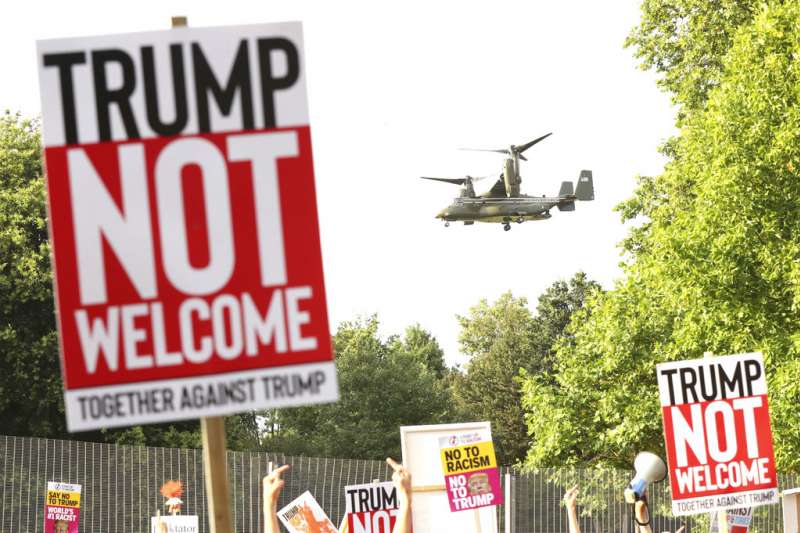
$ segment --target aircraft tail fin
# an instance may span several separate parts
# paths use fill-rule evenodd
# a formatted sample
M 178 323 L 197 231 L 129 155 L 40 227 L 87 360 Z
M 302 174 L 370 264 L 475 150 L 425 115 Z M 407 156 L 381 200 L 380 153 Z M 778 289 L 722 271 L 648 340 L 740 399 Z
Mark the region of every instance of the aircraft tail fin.
M 562 199 L 557 206 L 560 211 L 575 211 L 575 206 L 574 201 L 575 197 L 573 187 L 573 183 L 569 181 L 562 181 L 558 197 Z
M 592 174 L 592 170 L 582 170 L 578 182 L 575 192 L 578 201 L 590 201 L 595 200 Z

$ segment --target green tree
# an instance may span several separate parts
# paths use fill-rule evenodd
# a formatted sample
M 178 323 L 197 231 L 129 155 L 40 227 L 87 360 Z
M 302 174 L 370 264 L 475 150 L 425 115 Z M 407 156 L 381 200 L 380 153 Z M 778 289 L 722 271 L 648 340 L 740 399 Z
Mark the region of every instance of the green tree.
M 557 341 L 563 338 L 571 338 L 571 334 L 567 327 L 571 321 L 573 313 L 583 308 L 586 298 L 601 289 L 599 284 L 591 280 L 582 272 L 578 272 L 568 281 L 558 281 L 546 289 L 544 293 L 539 296 L 534 319 L 534 352 L 541 361 L 540 375 L 547 375 L 552 376 L 555 356 L 554 351 Z
M 407 330 L 405 338 L 384 340 L 379 337 L 377 316 L 340 324 L 333 339 L 340 394 L 339 402 L 324 405 L 284 409 L 267 413 L 269 428 L 264 444 L 265 448 L 290 454 L 379 459 L 389 456 L 400 457 L 399 426 L 447 422 L 451 402 L 445 385 L 429 367 L 429 357 L 420 357 L 421 353 L 435 354 L 442 352 L 433 338 L 419 327 L 413 326 Z M 426 339 L 427 352 L 420 350 L 419 339 Z
M 62 436 L 66 434 L 59 367 L 57 337 L 55 332 L 46 217 L 45 189 L 42 177 L 40 130 L 38 122 L 5 112 L 0 118 L 0 369 L 0 423 L 4 433 L 22 435 Z
M 407 328 L 402 338 L 396 336 L 392 341 L 396 343 L 393 349 L 405 352 L 414 359 L 422 366 L 431 372 L 439 379 L 443 378 L 448 370 L 444 360 L 444 353 L 436 340 L 431 333 L 424 329 L 418 323 Z
M 739 27 L 751 22 L 762 2 L 754 0 L 643 0 L 641 7 L 642 15 L 640 23 L 629 35 L 625 44 L 633 47 L 643 69 L 653 69 L 662 75 L 658 84 L 672 94 L 674 103 L 683 106 L 683 113 L 704 108 L 709 90 L 718 85 L 722 74 L 724 57 L 732 45 L 734 35 Z
M 534 356 L 534 318 L 524 297 L 516 298 L 509 292 L 504 294 L 493 304 L 484 299 L 470 309 L 468 315 L 458 317 L 461 329 L 459 340 L 462 353 L 470 358 L 462 376 L 455 377 L 454 394 L 462 417 L 468 421 L 487 420 L 491 422 L 497 458 L 503 464 L 511 464 L 520 458 L 528 446 L 528 437 L 523 424 L 519 386 L 515 379 L 521 367 L 535 372 L 541 369 L 541 361 Z
M 526 298 L 516 298 L 510 293 L 504 293 L 493 305 L 484 299 L 470 310 L 468 316 L 459 316 L 461 331 L 459 339 L 462 352 L 470 358 L 463 375 L 454 379 L 454 392 L 462 418 L 473 420 L 491 420 L 498 458 L 503 464 L 511 464 L 524 458 L 530 440 L 525 426 L 521 404 L 521 389 L 518 375 L 521 369 L 527 374 L 540 376 L 546 381 L 551 380 L 552 359 L 551 350 L 555 342 L 562 334 L 573 312 L 581 307 L 586 294 L 598 288 L 597 284 L 588 280 L 584 273 L 578 273 L 569 282 L 559 281 L 548 288 L 539 298 L 536 316 L 529 310 Z
M 528 454 L 528 466 L 597 462 L 626 467 L 639 449 L 664 449 L 654 366 L 660 362 L 700 357 L 706 349 L 718 354 L 757 351 L 764 352 L 770 393 L 770 405 L 778 470 L 800 471 L 800 426 L 795 410 L 800 398 L 800 236 L 800 63 L 800 2 L 766 4 L 749 25 L 741 26 L 726 57 L 720 58 L 721 74 L 717 86 L 709 90 L 706 108 L 686 117 L 673 159 L 662 174 L 650 182 L 653 201 L 647 207 L 648 222 L 626 244 L 629 254 L 625 276 L 611 292 L 594 297 L 588 307 L 577 313 L 570 327 L 572 338 L 561 341 L 557 349 L 555 385 L 532 376 L 526 380 L 524 400 L 529 430 L 537 437 Z M 622 205 L 623 215 L 632 215 L 643 205 L 635 202 Z

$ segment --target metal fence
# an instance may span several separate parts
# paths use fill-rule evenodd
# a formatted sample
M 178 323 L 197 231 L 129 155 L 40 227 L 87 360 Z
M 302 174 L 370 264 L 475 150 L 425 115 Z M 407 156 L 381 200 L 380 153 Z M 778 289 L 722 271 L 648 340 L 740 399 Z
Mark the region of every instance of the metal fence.
M 185 485 L 183 514 L 199 514 L 202 533 L 208 532 L 201 450 L 135 447 L 83 442 L 0 436 L 0 533 L 30 533 L 43 531 L 45 486 L 48 481 L 82 484 L 80 531 L 96 533 L 148 533 L 149 519 L 165 502 L 158 490 L 164 481 L 179 478 Z M 390 471 L 382 461 L 344 459 L 293 457 L 262 452 L 228 452 L 228 467 L 231 484 L 234 530 L 239 533 L 263 532 L 262 503 L 259 484 L 270 463 L 292 465 L 279 505 L 284 505 L 306 490 L 310 490 L 335 523 L 339 523 L 344 513 L 344 486 L 391 478 Z M 621 501 L 621 489 L 631 474 L 624 472 L 581 470 L 545 470 L 524 474 L 504 468 L 500 479 L 511 479 L 509 509 L 513 533 L 567 532 L 566 514 L 560 503 L 565 487 L 576 482 L 585 488 L 579 499 L 594 511 L 581 518 L 583 533 L 616 532 L 633 532 L 630 508 Z M 662 512 L 669 506 L 668 487 L 663 483 L 651 487 L 654 532 L 675 531 L 679 525 L 678 521 Z M 765 506 L 758 511 L 751 530 L 760 533 L 781 532 L 780 506 Z M 500 531 L 505 531 L 506 505 L 497 507 Z M 800 486 L 800 478 L 783 477 L 780 486 Z M 687 531 L 707 531 L 707 527 L 690 524 Z

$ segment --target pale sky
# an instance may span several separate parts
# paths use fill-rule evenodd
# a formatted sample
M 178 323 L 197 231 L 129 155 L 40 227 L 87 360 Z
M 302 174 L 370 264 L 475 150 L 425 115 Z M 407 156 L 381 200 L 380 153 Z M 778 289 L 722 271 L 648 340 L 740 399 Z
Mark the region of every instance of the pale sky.
M 546 287 L 581 270 L 608 288 L 620 274 L 618 243 L 626 233 L 613 207 L 632 193 L 636 175 L 660 173 L 664 162 L 656 147 L 673 133 L 673 112 L 668 97 L 656 88 L 654 74 L 639 71 L 631 52 L 622 48 L 623 40 L 639 19 L 639 1 L 490 2 L 447 1 L 354 2 L 157 1 L 119 2 L 77 0 L 70 2 L 7 2 L 0 40 L 0 64 L 5 76 L 0 88 L 0 108 L 37 116 L 40 112 L 35 49 L 35 40 L 167 29 L 172 15 L 187 15 L 193 27 L 299 20 L 304 24 L 308 96 L 329 312 L 332 326 L 357 316 L 378 313 L 384 335 L 401 332 L 416 321 L 433 333 L 444 348 L 449 364 L 465 362 L 459 354 L 457 314 L 464 314 L 483 297 L 493 300 L 508 289 L 532 303 Z M 501 155 L 458 151 L 461 146 L 496 147 L 522 143 L 552 131 L 554 135 L 526 152 L 529 162 L 522 162 L 523 193 L 555 195 L 562 180 L 576 180 L 581 169 L 593 170 L 596 201 L 580 203 L 572 214 L 554 211 L 551 220 L 524 223 L 505 233 L 500 224 L 444 225 L 433 217 L 459 192 L 456 186 L 420 180 L 419 175 L 454 177 L 500 173 Z

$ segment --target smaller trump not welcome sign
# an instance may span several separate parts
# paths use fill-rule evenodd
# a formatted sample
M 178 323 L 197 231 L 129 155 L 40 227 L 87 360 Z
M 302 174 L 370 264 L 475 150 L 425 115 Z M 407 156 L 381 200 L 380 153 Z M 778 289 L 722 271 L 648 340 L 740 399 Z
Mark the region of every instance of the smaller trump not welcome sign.
M 439 438 L 440 453 L 445 479 L 445 485 L 452 512 L 502 504 L 503 499 L 498 468 L 490 432 L 486 431 L 474 431 L 468 433 L 456 434 Z
M 345 486 L 347 533 L 391 533 L 397 519 L 399 504 L 397 491 L 392 482 L 383 482 L 367 484 Z
M 777 503 L 778 495 L 764 365 L 760 352 L 658 364 L 657 372 L 672 495 L 672 511 L 676 516 Z

